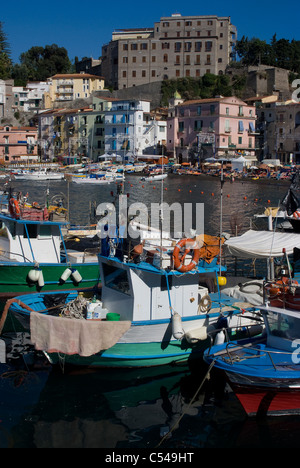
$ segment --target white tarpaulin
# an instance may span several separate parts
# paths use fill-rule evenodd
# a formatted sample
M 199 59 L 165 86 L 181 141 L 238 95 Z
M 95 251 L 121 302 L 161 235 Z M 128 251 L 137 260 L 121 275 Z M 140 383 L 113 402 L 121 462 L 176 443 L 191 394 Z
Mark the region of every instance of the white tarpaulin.
M 285 248 L 288 255 L 293 254 L 293 250 L 295 247 L 300 248 L 300 234 L 281 233 L 269 231 L 256 231 L 250 230 L 241 236 L 228 239 L 224 244 L 227 254 L 241 258 L 260 258 L 279 257 L 283 256 L 283 249 Z

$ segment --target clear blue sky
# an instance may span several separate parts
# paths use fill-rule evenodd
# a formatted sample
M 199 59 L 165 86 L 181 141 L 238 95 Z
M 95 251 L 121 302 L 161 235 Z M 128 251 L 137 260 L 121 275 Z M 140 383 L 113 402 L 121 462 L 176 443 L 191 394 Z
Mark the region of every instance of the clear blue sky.
M 26 2 L 19 0 L 5 2 L 0 12 L 0 20 L 3 24 L 11 50 L 11 58 L 15 63 L 19 61 L 19 55 L 34 46 L 44 46 L 54 44 L 67 49 L 69 58 L 73 61 L 76 55 L 80 59 L 84 56 L 98 58 L 101 54 L 101 45 L 110 42 L 113 29 L 141 27 L 153 27 L 154 23 L 164 16 L 170 16 L 174 13 L 180 13 L 184 16 L 209 15 L 230 16 L 232 23 L 238 28 L 238 39 L 244 35 L 250 38 L 257 37 L 268 42 L 275 32 L 278 39 L 283 38 L 300 40 L 299 23 L 300 4 L 298 0 L 288 0 L 284 2 L 277 0 L 259 0 L 234 1 L 215 0 L 211 2 L 206 2 L 170 0 L 153 0 L 149 2 L 133 0 L 126 2 L 120 0 L 88 2 L 73 0 L 55 0 L 51 2 L 33 0 Z

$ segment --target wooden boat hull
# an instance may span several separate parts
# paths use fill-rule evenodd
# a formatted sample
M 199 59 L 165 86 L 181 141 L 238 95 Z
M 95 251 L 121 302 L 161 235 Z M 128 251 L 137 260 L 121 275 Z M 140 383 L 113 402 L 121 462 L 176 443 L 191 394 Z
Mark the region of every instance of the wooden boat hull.
M 223 372 L 230 386 L 237 397 L 248 416 L 255 416 L 278 415 L 300 413 L 300 368 L 299 364 L 293 362 L 293 355 L 283 352 L 282 354 L 277 350 L 269 347 L 264 344 L 258 344 L 253 347 L 241 349 L 236 342 L 236 351 L 229 353 L 224 353 L 225 349 L 229 350 L 228 345 L 216 346 L 212 348 L 213 353 L 208 355 L 204 352 L 204 360 L 211 365 L 214 360 L 214 365 L 218 370 Z
M 248 416 L 255 416 L 300 414 L 300 382 L 296 381 L 293 385 L 295 388 L 286 388 L 258 387 L 252 386 L 250 387 L 238 385 L 230 383 L 234 392 Z
M 71 278 L 64 283 L 60 283 L 60 279 L 67 266 L 66 264 L 40 264 L 39 266 L 43 273 L 45 285 L 42 289 L 43 292 L 70 290 L 74 289 L 81 290 L 92 288 L 98 285 L 100 280 L 99 266 L 98 263 L 88 263 L 84 264 L 77 264 L 72 266 L 79 272 L 82 277 L 82 282 L 76 285 Z M 28 273 L 35 266 L 32 264 L 6 264 L 2 263 L 0 266 L 0 304 L 5 302 L 10 299 L 20 295 L 35 293 L 39 291 L 37 283 L 31 283 L 28 279 Z
M 51 364 L 57 364 L 63 359 L 64 364 L 89 367 L 126 368 L 136 368 L 160 366 L 177 362 L 183 362 L 193 358 L 199 358 L 207 347 L 211 338 L 204 338 L 195 344 L 174 338 L 172 330 L 172 318 L 132 322 L 130 327 L 109 349 L 101 350 L 92 355 L 81 355 L 56 349 L 56 352 L 42 348 Z M 209 316 L 205 313 L 181 318 L 185 332 L 209 327 L 214 331 L 220 317 L 220 312 L 212 312 Z M 9 313 L 30 332 L 30 314 L 21 304 L 15 303 L 10 306 Z M 45 311 L 45 294 L 41 293 L 28 296 L 22 296 L 18 299 L 36 312 Z M 241 318 L 231 311 L 223 312 L 228 318 L 228 326 L 237 326 L 240 322 Z M 61 300 L 68 302 L 76 298 L 77 292 L 63 291 L 59 295 L 67 294 L 67 298 Z M 85 327 L 93 321 L 86 320 L 87 324 L 83 325 Z M 112 328 L 116 322 L 111 322 Z M 122 316 L 122 308 L 119 312 Z M 50 324 L 47 330 L 51 329 Z M 58 318 L 53 320 L 62 320 Z

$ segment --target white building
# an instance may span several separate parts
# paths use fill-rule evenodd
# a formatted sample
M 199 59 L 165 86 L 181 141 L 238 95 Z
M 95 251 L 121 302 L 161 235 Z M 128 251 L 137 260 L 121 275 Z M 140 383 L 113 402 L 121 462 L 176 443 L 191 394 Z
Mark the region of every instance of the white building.
M 164 143 L 166 139 L 166 121 L 158 120 L 150 112 L 150 102 L 137 100 L 119 100 L 112 102 L 112 106 L 110 110 L 105 112 L 105 152 L 108 154 L 116 154 L 121 155 L 123 159 L 143 155 L 144 153 L 151 154 L 156 151 L 157 146 Z
M 29 82 L 26 87 L 13 87 L 14 100 L 14 104 L 16 108 L 21 111 L 26 112 L 37 112 L 44 107 L 44 93 L 49 92 L 49 84 L 46 82 Z

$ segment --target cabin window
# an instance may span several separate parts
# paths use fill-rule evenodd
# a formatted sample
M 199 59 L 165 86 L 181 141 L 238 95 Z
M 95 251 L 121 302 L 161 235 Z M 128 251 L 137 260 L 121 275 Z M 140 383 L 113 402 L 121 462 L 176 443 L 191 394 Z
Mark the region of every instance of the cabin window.
M 284 338 L 292 341 L 299 338 L 300 328 L 300 322 L 299 318 L 294 317 L 283 314 L 278 314 L 274 312 L 268 312 L 268 324 L 270 332 L 273 336 Z
M 38 225 L 31 224 L 27 224 L 27 231 L 24 224 L 24 238 L 28 238 L 29 235 L 30 240 L 31 239 L 37 238 L 38 234 Z M 28 235 L 27 237 L 27 232 L 28 230 Z
M 2 224 L 2 228 L 4 228 L 6 226 L 7 229 L 10 233 L 13 238 L 17 237 L 16 236 L 16 223 L 12 221 L 4 221 L 6 222 Z
M 114 290 L 122 293 L 127 295 L 131 295 L 131 291 L 130 284 L 127 271 L 113 266 L 109 265 L 103 263 L 104 282 L 105 286 Z
M 39 232 L 39 237 L 42 238 L 51 238 L 52 234 L 51 226 L 42 226 L 41 224 Z
M 169 290 L 173 289 L 172 288 L 172 276 L 168 276 L 168 281 L 167 283 L 167 278 L 164 274 L 161 278 L 161 291 L 167 291 L 168 289 L 168 284 L 169 286 Z

